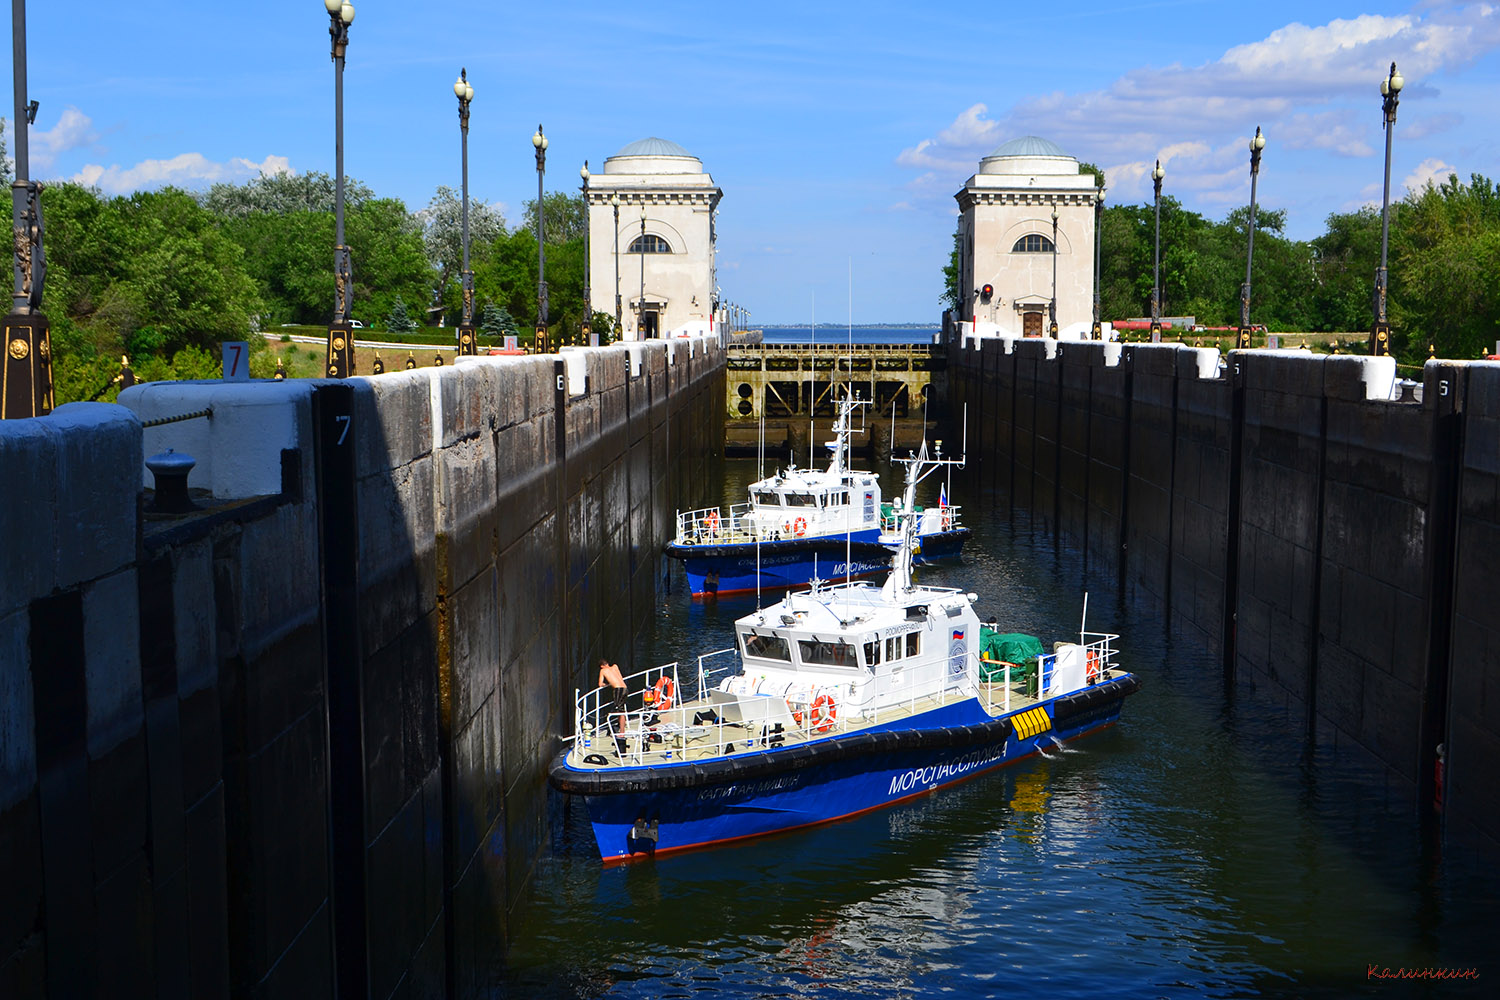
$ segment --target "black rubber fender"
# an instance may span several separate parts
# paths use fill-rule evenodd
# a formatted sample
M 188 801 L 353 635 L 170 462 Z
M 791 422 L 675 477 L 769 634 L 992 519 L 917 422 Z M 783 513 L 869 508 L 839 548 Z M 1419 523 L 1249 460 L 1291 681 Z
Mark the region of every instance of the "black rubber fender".
M 729 783 L 880 753 L 906 750 L 960 748 L 1006 741 L 1014 730 L 1008 718 L 975 725 L 926 730 L 876 731 L 822 739 L 784 749 L 723 756 L 718 759 L 644 767 L 603 770 L 576 769 L 567 765 L 567 749 L 558 754 L 549 769 L 549 783 L 560 791 L 585 795 L 601 795 L 684 789 Z
M 1088 687 L 1056 699 L 1053 703 L 1052 717 L 1055 725 L 1103 703 L 1122 699 L 1141 690 L 1141 681 L 1134 673 Z

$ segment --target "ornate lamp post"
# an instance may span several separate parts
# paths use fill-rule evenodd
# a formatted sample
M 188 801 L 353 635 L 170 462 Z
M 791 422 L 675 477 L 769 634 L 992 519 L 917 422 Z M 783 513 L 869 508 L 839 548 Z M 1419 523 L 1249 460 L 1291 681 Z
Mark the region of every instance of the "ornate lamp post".
M 638 243 L 639 247 L 640 273 L 640 291 L 637 309 L 637 339 L 645 339 L 643 326 L 645 309 L 644 294 L 644 262 L 645 254 L 647 210 L 643 203 L 640 214 L 641 228 L 641 235 Z
M 45 274 L 40 197 L 44 185 L 29 179 L 29 127 L 34 121 L 38 104 L 27 99 L 25 0 L 12 0 L 15 158 L 15 179 L 12 186 L 13 212 L 13 306 L 5 320 L 3 373 L 0 377 L 0 419 L 17 419 L 45 415 L 53 409 L 51 350 L 48 321 L 40 311 Z
M 1381 81 L 1380 88 L 1383 99 L 1383 126 L 1386 132 L 1381 250 L 1380 264 L 1376 273 L 1375 292 L 1375 316 L 1369 353 L 1375 356 L 1389 355 L 1389 325 L 1387 317 L 1387 269 L 1390 173 L 1392 138 L 1399 100 L 1399 93 L 1404 85 L 1404 79 L 1397 70 L 1396 64 L 1392 62 L 1388 76 Z
M 585 212 L 585 225 L 584 229 L 585 241 L 584 254 L 583 315 L 581 326 L 581 346 L 587 346 L 590 340 L 592 313 L 590 279 L 591 264 L 590 253 L 590 222 L 591 214 L 589 198 L 589 183 L 590 175 L 587 159 L 580 170 L 583 201 Z
M 1240 349 L 1249 349 L 1251 344 L 1250 307 L 1251 283 L 1251 267 L 1253 259 L 1253 241 L 1255 225 L 1256 199 L 1256 184 L 1260 159 L 1266 140 L 1258 125 L 1255 136 L 1250 140 L 1249 147 L 1250 151 L 1251 195 L 1248 228 L 1247 261 L 1246 277 L 1241 292 L 1241 318 L 1236 346 Z
M 1160 206 L 1162 185 L 1165 173 L 1158 159 L 1152 173 L 1154 185 L 1154 212 L 1155 220 L 1153 286 L 1151 301 L 1151 320 L 1150 327 L 1151 339 L 1154 343 L 1160 340 L 1161 327 L 1160 316 Z
M 1095 249 L 1092 326 L 1091 335 L 1094 340 L 1102 339 L 1100 296 L 1102 252 L 1102 214 L 1105 192 L 1101 186 L 1096 192 L 1094 203 L 1095 211 Z
M 345 242 L 344 220 L 343 115 L 343 87 L 342 80 L 349 29 L 355 16 L 355 6 L 342 0 L 323 0 L 330 18 L 331 56 L 335 66 L 335 219 L 336 223 L 335 270 L 335 308 L 327 339 L 326 368 L 329 377 L 344 378 L 356 372 L 350 308 L 353 289 L 351 252 Z
M 1051 211 L 1053 252 L 1052 257 L 1053 266 L 1052 283 L 1052 293 L 1049 305 L 1049 335 L 1054 339 L 1058 337 L 1058 325 L 1056 317 L 1057 261 L 1057 242 L 1059 213 L 1054 200 Z
M 539 259 L 538 298 L 538 310 L 534 346 L 537 353 L 547 353 L 548 299 L 545 272 L 543 182 L 545 167 L 545 154 L 548 142 L 539 123 L 538 129 L 531 139 L 535 150 L 538 179 L 537 220 L 537 236 Z
M 621 203 L 617 191 L 611 194 L 610 204 L 613 210 L 614 222 L 614 245 L 613 249 L 615 277 L 615 307 L 614 311 L 616 338 L 620 337 L 622 324 L 622 302 L 620 288 L 619 257 L 619 236 L 620 228 L 619 215 Z
M 469 126 L 469 110 L 474 90 L 466 79 L 466 69 L 461 69 L 461 73 L 453 88 L 459 104 L 458 111 L 462 137 L 462 223 L 461 315 L 458 334 L 459 338 L 458 355 L 475 355 L 477 351 L 474 326 L 474 303 L 473 274 L 469 267 L 470 242 L 468 218 L 467 141 Z

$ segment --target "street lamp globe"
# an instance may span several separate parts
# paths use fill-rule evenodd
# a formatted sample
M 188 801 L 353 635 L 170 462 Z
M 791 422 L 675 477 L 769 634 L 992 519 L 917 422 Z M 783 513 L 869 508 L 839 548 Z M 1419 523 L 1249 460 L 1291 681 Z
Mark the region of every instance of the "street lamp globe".
M 1158 181 L 1162 180 L 1165 176 L 1165 172 L 1158 160 L 1152 174 L 1153 180 Z
M 538 130 L 532 137 L 533 146 L 541 150 L 545 150 L 548 145 L 548 138 Z
M 1258 125 L 1256 135 L 1250 141 L 1249 148 L 1254 152 L 1258 152 L 1262 150 L 1266 143 L 1266 139 Z
M 352 24 L 355 17 L 355 8 L 351 3 L 343 2 L 339 8 L 339 16 L 342 22 L 346 25 Z M 325 0 L 326 4 L 332 0 Z
M 585 184 L 589 181 L 591 175 L 586 162 L 580 169 L 580 176 Z
M 1055 223 L 1059 217 L 1059 213 L 1057 208 L 1055 204 L 1054 204 L 1051 211 L 1051 218 Z
M 343 4 L 343 0 L 325 0 L 325 7 L 330 15 L 339 13 Z
M 465 72 L 455 83 L 453 89 L 457 98 L 466 102 L 471 100 L 474 92 L 471 84 L 467 81 Z
M 643 227 L 647 220 L 647 209 L 643 206 L 640 213 L 640 219 Z
M 621 204 L 617 193 L 613 193 L 610 200 L 610 204 L 613 209 L 617 210 Z

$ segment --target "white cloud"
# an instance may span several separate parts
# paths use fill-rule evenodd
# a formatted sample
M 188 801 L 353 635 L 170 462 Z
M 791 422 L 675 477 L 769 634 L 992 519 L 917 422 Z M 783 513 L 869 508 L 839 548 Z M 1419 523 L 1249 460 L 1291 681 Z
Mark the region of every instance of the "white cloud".
M 1343 156 L 1360 157 L 1371 155 L 1374 151 L 1354 125 L 1355 111 L 1347 108 L 1313 114 L 1297 113 L 1278 127 L 1278 135 L 1282 143 L 1293 149 L 1324 149 Z
M 80 169 L 70 180 L 90 186 L 96 186 L 110 194 L 121 194 L 169 185 L 192 187 L 214 182 L 246 180 L 262 174 L 291 173 L 289 161 L 285 156 L 269 155 L 258 163 L 238 156 L 224 163 L 214 162 L 197 152 L 181 154 L 166 160 L 149 159 L 127 168 L 89 164 Z
M 1424 159 L 1407 177 L 1402 183 L 1402 189 L 1420 192 L 1430 183 L 1436 183 L 1447 179 L 1448 175 L 1455 173 L 1456 169 L 1439 158 Z
M 54 127 L 48 130 L 42 130 L 32 127 L 29 133 L 29 165 L 33 176 L 51 169 L 60 154 L 76 149 L 94 146 L 99 137 L 90 118 L 73 107 L 65 109 Z
M 896 163 L 927 172 L 909 187 L 946 198 L 977 168 L 978 160 L 1005 139 L 1033 133 L 1053 140 L 1081 160 L 1105 161 L 1126 156 L 1105 172 L 1115 200 L 1150 196 L 1150 166 L 1157 155 L 1175 164 L 1168 185 L 1200 192 L 1205 201 L 1247 201 L 1249 134 L 1261 124 L 1268 138 L 1267 165 L 1283 150 L 1322 151 L 1345 157 L 1370 157 L 1382 143 L 1377 85 L 1394 59 L 1408 82 L 1403 97 L 1432 99 L 1438 92 L 1428 79 L 1500 48 L 1500 5 L 1419 3 L 1412 12 L 1398 16 L 1363 15 L 1319 25 L 1287 24 L 1257 41 L 1231 47 L 1219 58 L 1197 66 L 1143 67 L 1129 70 L 1101 89 L 1079 93 L 1057 92 L 1026 98 L 991 118 L 986 104 L 974 103 L 933 135 L 900 152 Z M 1423 125 L 1415 114 L 1406 133 L 1412 140 L 1451 128 L 1462 119 L 1450 113 L 1434 113 Z

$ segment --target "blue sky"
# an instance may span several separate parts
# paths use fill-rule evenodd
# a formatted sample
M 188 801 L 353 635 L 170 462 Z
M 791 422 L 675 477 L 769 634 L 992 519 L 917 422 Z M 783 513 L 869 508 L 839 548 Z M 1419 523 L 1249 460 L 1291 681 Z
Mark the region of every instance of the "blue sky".
M 1261 205 L 1288 210 L 1291 236 L 1316 236 L 1328 214 L 1379 201 L 1383 150 L 1378 83 L 1394 59 L 1407 79 L 1395 136 L 1393 191 L 1452 171 L 1500 176 L 1500 6 L 1440 2 L 1343 4 L 1194 2 L 1033 4 L 759 3 L 416 4 L 406 0 L 358 0 L 346 71 L 346 171 L 419 210 L 440 184 L 459 184 L 459 141 L 452 81 L 464 65 L 475 88 L 470 139 L 471 192 L 517 219 L 536 182 L 530 137 L 540 121 L 549 135 L 548 188 L 575 187 L 584 158 L 595 168 L 624 144 L 650 134 L 673 140 L 700 157 L 725 193 L 719 223 L 721 288 L 760 322 L 848 322 L 857 322 L 934 322 L 958 190 L 986 152 L 1015 135 L 1038 134 L 1107 169 L 1111 203 L 1146 202 L 1153 159 L 1164 159 L 1167 192 L 1215 219 L 1248 199 L 1248 138 L 1259 124 L 1268 136 L 1258 194 Z M 322 0 L 267 0 L 208 8 L 156 1 L 32 3 L 28 11 L 30 96 L 42 104 L 32 135 L 32 175 L 89 182 L 112 194 L 171 183 L 191 190 L 273 169 L 333 171 L 332 69 Z

